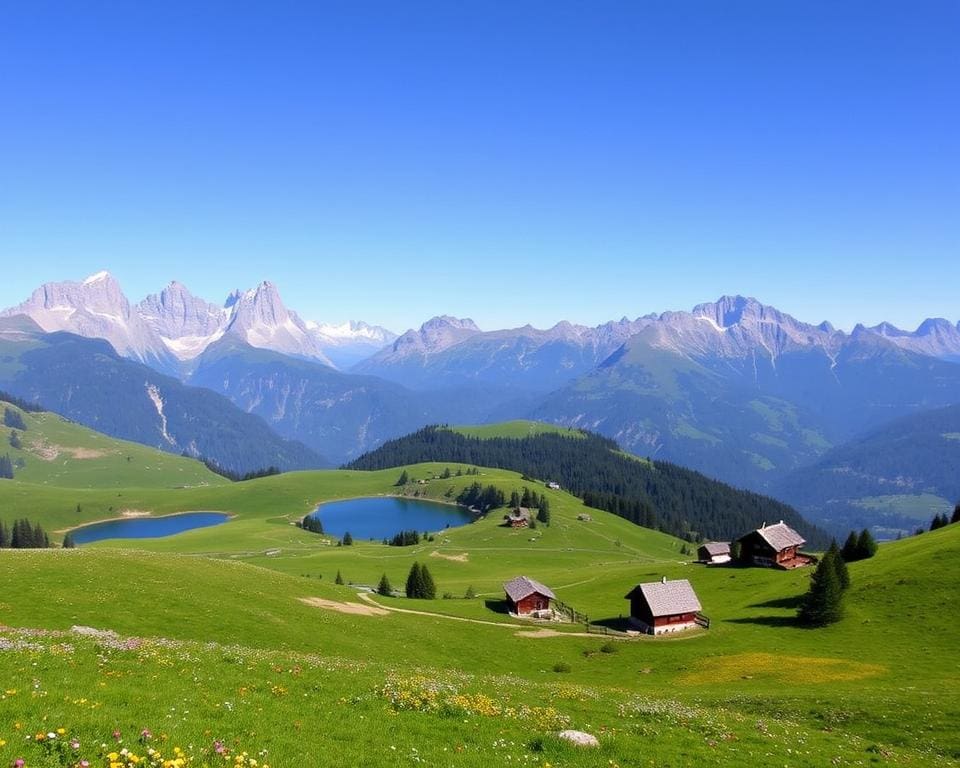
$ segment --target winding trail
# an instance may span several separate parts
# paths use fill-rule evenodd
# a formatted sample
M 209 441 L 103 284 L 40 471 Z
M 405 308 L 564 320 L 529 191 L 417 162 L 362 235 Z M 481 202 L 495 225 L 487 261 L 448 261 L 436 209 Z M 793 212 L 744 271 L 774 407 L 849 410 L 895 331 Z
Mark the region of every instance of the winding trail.
M 599 638 L 610 637 L 601 633 L 569 632 L 537 627 L 533 625 L 490 621 L 410 609 L 404 609 L 387 606 L 378 602 L 368 593 L 357 593 L 357 597 L 362 601 L 385 611 L 444 619 L 469 623 L 493 626 L 516 630 L 516 636 L 541 638 L 550 637 L 580 637 Z

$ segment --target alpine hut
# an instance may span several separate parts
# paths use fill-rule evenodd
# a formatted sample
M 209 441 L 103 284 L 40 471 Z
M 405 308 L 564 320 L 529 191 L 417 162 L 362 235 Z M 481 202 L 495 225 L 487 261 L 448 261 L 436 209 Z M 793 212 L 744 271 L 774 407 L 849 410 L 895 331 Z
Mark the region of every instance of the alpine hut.
M 626 597 L 631 603 L 631 621 L 649 634 L 656 635 L 688 629 L 698 625 L 708 626 L 708 620 L 700 615 L 701 604 L 689 581 L 685 579 L 667 580 L 665 576 L 660 582 L 639 583 Z
M 556 599 L 554 593 L 546 586 L 525 576 L 519 576 L 505 583 L 504 588 L 509 611 L 519 616 L 534 616 L 540 618 L 547 618 L 552 616 L 550 601 Z
M 785 569 L 791 569 L 807 565 L 813 562 L 813 558 L 800 552 L 800 547 L 807 542 L 802 536 L 781 520 L 780 522 L 772 525 L 764 525 L 738 539 L 740 550 L 739 558 L 741 562 L 752 565 Z
M 698 548 L 698 561 L 710 565 L 714 565 L 728 563 L 731 558 L 731 550 L 729 542 L 706 542 Z

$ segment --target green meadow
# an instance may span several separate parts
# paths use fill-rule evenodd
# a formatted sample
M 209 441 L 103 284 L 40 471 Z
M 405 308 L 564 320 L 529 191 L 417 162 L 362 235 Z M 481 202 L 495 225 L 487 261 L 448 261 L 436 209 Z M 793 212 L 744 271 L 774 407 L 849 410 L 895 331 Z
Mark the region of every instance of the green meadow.
M 792 619 L 811 572 L 701 567 L 680 553 L 683 542 L 594 509 L 582 521 L 583 503 L 561 491 L 550 491 L 551 525 L 516 531 L 503 527 L 496 513 L 408 548 L 361 540 L 348 547 L 292 524 L 325 500 L 400 493 L 448 502 L 469 482 L 493 483 L 507 492 L 533 483 L 512 472 L 480 468 L 481 476 L 439 477 L 466 466 L 427 463 L 405 468 L 417 482 L 395 487 L 401 470 L 301 472 L 240 483 L 225 483 L 194 462 L 145 450 L 142 468 L 170 459 L 163 471 L 143 469 L 122 486 L 96 480 L 88 457 L 65 469 L 48 462 L 0 484 L 0 519 L 28 516 L 54 531 L 134 510 L 159 515 L 200 509 L 228 511 L 230 522 L 162 539 L 103 542 L 73 550 L 0 551 L 0 766 L 23 758 L 26 766 L 111 765 L 109 754 L 125 748 L 147 761 L 150 748 L 167 760 L 179 746 L 185 765 L 355 766 L 434 765 L 667 766 L 954 765 L 960 757 L 960 658 L 956 655 L 960 525 L 884 545 L 872 560 L 852 564 L 845 619 L 828 629 L 802 630 Z M 690 579 L 711 621 L 711 629 L 658 639 L 601 634 L 627 611 L 626 593 L 637 583 L 662 577 Z M 512 619 L 502 612 L 502 582 L 521 573 L 543 581 L 593 625 L 545 625 Z M 443 598 L 427 601 L 362 594 L 385 573 L 400 588 L 413 561 L 428 564 Z M 601 741 L 596 749 L 575 748 L 555 736 L 564 727 L 588 731 Z M 338 570 L 348 584 L 333 583 Z

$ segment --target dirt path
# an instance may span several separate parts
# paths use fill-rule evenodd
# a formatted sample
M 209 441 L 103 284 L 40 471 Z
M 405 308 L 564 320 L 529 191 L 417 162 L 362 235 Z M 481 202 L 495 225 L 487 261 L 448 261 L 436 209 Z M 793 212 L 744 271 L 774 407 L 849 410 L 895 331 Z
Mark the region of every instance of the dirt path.
M 351 602 L 338 602 L 317 597 L 311 597 L 309 598 L 300 598 L 300 601 L 310 606 L 352 615 L 364 615 L 369 616 L 388 615 L 389 611 L 381 607 Z
M 497 622 L 450 615 L 418 610 L 389 607 L 375 601 L 369 593 L 358 593 L 358 598 L 370 605 L 375 606 L 385 612 L 392 612 L 431 617 L 476 624 L 487 625 L 516 630 L 515 634 L 519 637 L 545 638 L 552 637 L 579 637 L 602 638 L 606 635 L 580 632 L 566 632 L 545 628 L 533 628 L 529 625 L 504 622 Z

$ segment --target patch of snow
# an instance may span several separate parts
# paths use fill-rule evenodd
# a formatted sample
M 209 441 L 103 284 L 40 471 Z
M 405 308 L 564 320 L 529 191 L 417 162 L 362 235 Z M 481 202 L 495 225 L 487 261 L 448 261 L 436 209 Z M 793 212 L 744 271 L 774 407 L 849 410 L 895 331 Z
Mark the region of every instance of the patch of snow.
M 167 433 L 167 419 L 164 413 L 164 403 L 158 388 L 155 385 L 147 384 L 146 389 L 148 396 L 154 405 L 161 420 L 161 433 L 163 437 L 171 446 L 175 446 L 177 442 Z
M 722 326 L 717 323 L 713 318 L 705 316 L 699 315 L 695 317 L 696 319 L 707 323 L 715 330 L 719 333 L 723 333 L 728 330 L 729 326 Z
M 221 338 L 224 334 L 224 329 L 207 336 L 185 336 L 173 339 L 162 336 L 160 337 L 164 344 L 174 356 L 181 360 L 193 359 L 201 354 L 213 343 Z
M 83 285 L 87 286 L 110 278 L 111 276 L 108 271 L 100 271 L 88 277 L 83 281 Z

